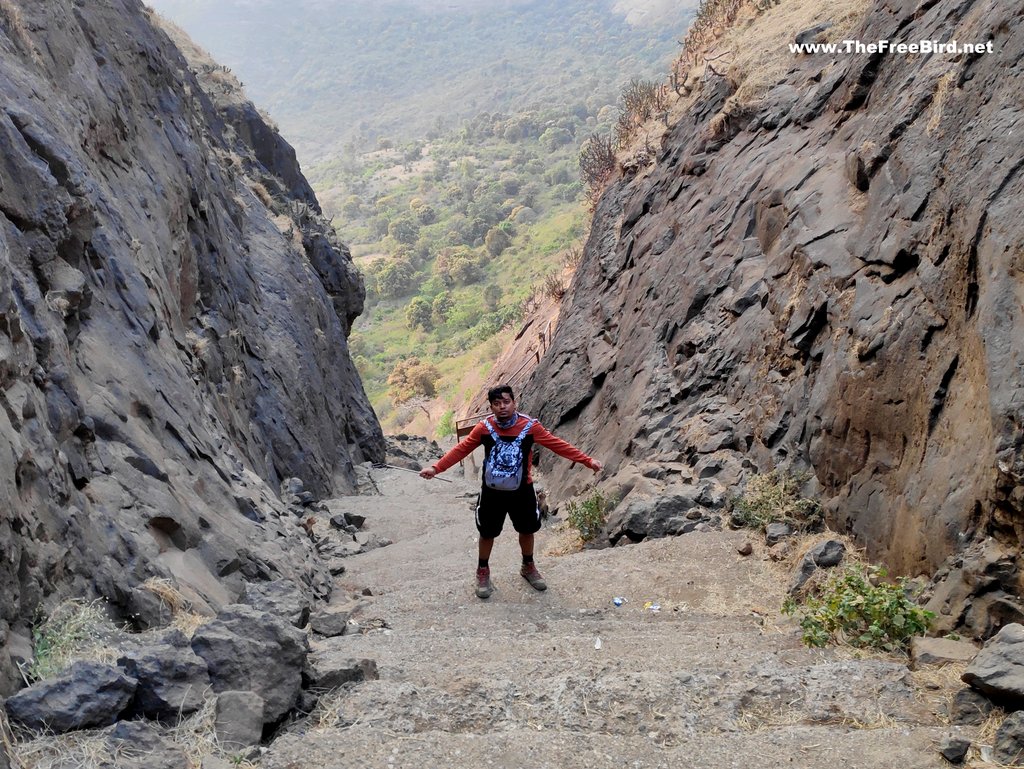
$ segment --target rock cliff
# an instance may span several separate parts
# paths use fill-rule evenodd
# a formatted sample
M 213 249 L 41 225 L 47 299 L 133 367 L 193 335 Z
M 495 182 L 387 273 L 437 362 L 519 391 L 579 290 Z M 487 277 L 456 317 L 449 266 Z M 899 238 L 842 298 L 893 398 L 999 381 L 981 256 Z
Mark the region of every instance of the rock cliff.
M 236 599 L 244 581 L 293 576 L 314 593 L 328 591 L 329 575 L 312 555 L 311 542 L 277 495 L 282 478 L 298 476 L 315 496 L 354 489 L 354 463 L 384 459 L 384 440 L 347 352 L 347 332 L 363 305 L 363 286 L 347 252 L 333 237 L 288 145 L 239 94 L 236 82 L 211 62 L 187 61 L 138 0 L 15 2 L 0 1 L 0 436 L 0 641 L 15 645 L 39 607 L 67 595 L 104 595 L 117 613 L 131 613 L 133 586 L 154 575 L 172 579 L 200 611 Z M 14 673 L 0 653 L 0 692 L 9 688 Z
M 1024 517 L 1024 356 L 1024 222 L 1021 218 L 1024 118 L 1018 108 L 1024 91 L 1024 8 L 992 0 L 875 0 L 853 39 L 993 41 L 993 54 L 792 56 L 786 75 L 749 109 L 732 108 L 733 83 L 715 77 L 666 135 L 652 168 L 611 183 L 598 205 L 585 254 L 551 347 L 526 388 L 525 409 L 608 464 L 609 484 L 625 496 L 606 533 L 611 543 L 646 538 L 657 510 L 648 500 L 676 495 L 677 507 L 721 508 L 753 472 L 783 466 L 813 471 L 812 491 L 826 502 L 828 521 L 900 573 L 949 576 L 934 598 L 945 628 L 964 623 L 978 636 L 992 632 L 993 623 L 967 612 L 974 593 L 1001 606 L 999 623 L 1021 615 L 1018 555 Z M 580 491 L 582 476 L 552 466 L 552 488 L 559 497 Z

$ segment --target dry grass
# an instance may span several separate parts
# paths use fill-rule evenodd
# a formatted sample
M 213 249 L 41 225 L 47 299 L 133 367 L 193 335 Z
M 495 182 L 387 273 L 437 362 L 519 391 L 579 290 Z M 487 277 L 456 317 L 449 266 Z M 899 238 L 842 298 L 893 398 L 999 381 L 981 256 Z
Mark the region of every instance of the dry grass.
M 273 201 L 271 196 L 265 185 L 259 181 L 254 179 L 248 179 L 247 182 L 250 189 L 263 205 L 269 209 L 272 208 Z
M 711 615 L 722 617 L 757 617 L 766 630 L 781 631 L 779 623 L 789 622 L 780 615 L 779 609 L 785 596 L 786 579 L 780 577 L 777 570 L 764 563 L 750 562 L 748 556 L 748 570 L 746 582 L 729 585 L 722 583 L 715 583 L 706 588 L 694 608 Z
M 874 711 L 855 716 L 847 714 L 838 714 L 827 717 L 813 717 L 800 708 L 801 700 L 799 696 L 793 701 L 788 703 L 768 702 L 757 703 L 743 708 L 736 720 L 736 725 L 743 732 L 759 732 L 803 724 L 832 725 L 859 730 L 897 729 L 901 727 L 901 722 L 879 707 Z
M 303 253 L 302 230 L 290 216 L 285 214 L 281 214 L 272 217 L 272 221 L 281 233 L 296 250 L 299 253 Z
M 33 680 L 40 680 L 58 675 L 75 662 L 88 661 L 113 662 L 118 652 L 105 642 L 105 638 L 116 630 L 108 618 L 102 601 L 69 600 L 58 605 L 47 619 L 39 624 L 33 631 L 33 646 L 34 660 L 23 673 Z
M 144 757 L 144 753 L 116 741 L 108 741 L 113 726 L 102 729 L 77 731 L 59 735 L 47 734 L 27 736 L 17 743 L 17 751 L 9 751 L 18 763 L 12 765 L 13 769 L 100 769 L 120 764 L 119 760 Z M 256 765 L 236 754 L 222 749 L 217 741 L 214 727 L 216 698 L 210 697 L 199 711 L 166 732 L 169 744 L 180 749 L 187 757 L 189 769 L 200 769 L 206 757 L 215 756 L 227 761 L 230 765 L 244 769 L 255 769 Z
M 11 40 L 35 62 L 39 62 L 39 54 L 31 38 L 20 7 L 12 0 L 0 0 L 0 18 L 3 22 L 3 29 L 9 36 Z
M 341 721 L 341 713 L 344 702 L 348 694 L 343 688 L 328 694 L 321 696 L 309 718 L 309 727 L 314 731 L 321 732 L 333 729 L 338 726 Z
M 826 723 L 844 726 L 848 728 L 860 730 L 891 729 L 899 728 L 901 722 L 892 716 L 884 712 L 879 708 L 877 712 L 872 714 L 867 718 L 848 716 L 837 716 L 836 718 L 825 721 L 816 721 L 816 723 Z
M 926 127 L 926 134 L 931 135 L 938 129 L 941 124 L 944 107 L 948 97 L 952 90 L 956 75 L 953 71 L 949 71 L 940 77 L 937 82 L 933 99 L 930 109 L 929 118 Z
M 69 766 L 78 769 L 96 769 L 120 763 L 119 759 L 131 758 L 133 756 L 121 746 L 114 748 L 107 741 L 107 730 L 101 731 L 80 731 L 59 735 L 40 735 L 17 743 L 16 751 L 12 751 L 21 769 L 64 769 Z
M 191 638 L 199 627 L 208 622 L 211 618 L 194 612 L 191 604 L 173 585 L 168 579 L 153 577 L 140 584 L 140 588 L 155 594 L 167 606 L 171 613 L 171 626 L 182 631 L 187 637 Z
M 578 531 L 563 520 L 557 526 L 552 529 L 552 535 L 548 540 L 544 550 L 544 555 L 555 557 L 567 555 L 582 551 L 584 543 Z
M 950 663 L 945 665 L 925 667 L 911 672 L 910 677 L 911 683 L 917 692 L 919 699 L 929 702 L 933 713 L 944 723 L 949 724 L 948 715 L 956 692 L 964 686 L 961 676 L 968 663 Z
M 180 592 L 173 585 L 170 580 L 163 578 L 151 577 L 144 582 L 138 587 L 155 595 L 168 606 L 172 613 L 174 613 L 191 608 L 189 603 Z
M 806 716 L 800 709 L 789 704 L 761 703 L 742 710 L 737 718 L 736 725 L 741 731 L 754 733 L 787 726 L 795 726 L 804 722 Z
M 224 751 L 217 741 L 214 727 L 216 698 L 209 697 L 202 708 L 170 731 L 171 740 L 184 751 L 192 767 L 201 767 L 205 757 L 214 756 L 227 760 L 231 765 L 247 769 L 254 769 L 256 765 L 231 752 Z
M 974 769 L 1003 769 L 1007 766 L 994 761 L 991 755 L 997 731 L 1008 714 L 1006 710 L 996 707 L 992 711 L 987 720 L 977 727 L 968 756 L 966 764 Z
M 202 357 L 212 343 L 209 337 L 201 336 L 190 330 L 186 332 L 186 341 L 189 345 L 194 355 L 198 357 Z
M 729 76 L 737 85 L 737 91 L 731 99 L 741 103 L 751 103 L 759 100 L 770 87 L 781 80 L 795 59 L 788 46 L 799 32 L 825 22 L 832 22 L 832 27 L 824 34 L 825 42 L 836 42 L 848 38 L 863 19 L 870 7 L 868 0 L 840 0 L 825 4 L 810 0 L 787 0 L 767 11 L 759 13 L 749 8 L 722 38 L 715 51 L 731 51 L 733 56 L 727 71 Z
M 842 543 L 846 549 L 843 559 L 843 563 L 867 563 L 865 550 L 854 542 L 851 537 L 828 530 L 797 536 L 789 540 L 791 548 L 789 556 L 778 564 L 791 573 L 794 569 L 813 548 L 827 541 L 836 540 Z
M 13 743 L 13 734 L 7 716 L 5 709 L 0 708 L 0 755 L 11 757 L 14 769 L 20 769 L 20 763 L 15 755 Z

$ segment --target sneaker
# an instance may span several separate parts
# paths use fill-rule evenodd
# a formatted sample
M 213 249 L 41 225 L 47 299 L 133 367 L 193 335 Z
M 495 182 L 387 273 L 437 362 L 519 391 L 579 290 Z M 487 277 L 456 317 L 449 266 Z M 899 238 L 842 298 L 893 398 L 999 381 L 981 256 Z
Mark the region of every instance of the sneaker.
M 492 593 L 494 589 L 490 579 L 490 572 L 488 567 L 478 568 L 476 574 L 476 595 L 482 599 L 488 598 Z
M 529 583 L 533 588 L 539 591 L 547 590 L 547 586 L 541 574 L 534 563 L 524 564 L 521 568 L 521 574 Z

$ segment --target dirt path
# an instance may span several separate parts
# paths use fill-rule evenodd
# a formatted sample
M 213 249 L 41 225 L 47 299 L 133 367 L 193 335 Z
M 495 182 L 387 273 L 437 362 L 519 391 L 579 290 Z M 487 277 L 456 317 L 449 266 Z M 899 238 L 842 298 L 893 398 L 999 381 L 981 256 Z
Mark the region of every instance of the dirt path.
M 616 549 L 552 555 L 561 536 L 549 525 L 538 536 L 538 563 L 551 588 L 538 594 L 518 574 L 518 547 L 509 528 L 498 541 L 490 563 L 497 592 L 485 602 L 472 594 L 475 544 L 470 483 L 423 482 L 412 473 L 374 471 L 383 496 L 345 498 L 346 508 L 367 515 L 367 529 L 394 540 L 391 546 L 349 558 L 337 593 L 370 588 L 375 595 L 359 619 L 382 618 L 389 628 L 320 641 L 313 646 L 318 656 L 373 657 L 379 665 L 380 680 L 358 684 L 338 696 L 332 726 L 295 729 L 275 741 L 262 762 L 269 769 L 365 767 L 672 767 L 944 767 L 933 746 L 949 729 L 933 714 L 949 691 L 917 688 L 903 663 L 803 649 L 795 628 L 779 619 L 783 577 L 758 554 L 742 559 L 735 548 L 746 536 L 738 532 L 698 533 Z M 658 614 L 642 608 L 647 600 L 661 604 Z M 628 599 L 622 607 L 613 605 L 615 595 Z

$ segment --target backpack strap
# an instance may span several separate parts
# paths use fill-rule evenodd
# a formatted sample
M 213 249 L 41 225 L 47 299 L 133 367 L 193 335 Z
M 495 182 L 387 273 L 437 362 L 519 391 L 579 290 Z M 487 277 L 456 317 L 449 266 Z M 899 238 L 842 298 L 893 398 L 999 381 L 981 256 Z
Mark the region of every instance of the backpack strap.
M 517 437 L 516 441 L 521 443 L 525 437 L 529 432 L 533 425 L 537 423 L 536 419 L 530 418 L 526 425 Z
M 483 424 L 490 434 L 491 437 L 496 443 L 500 438 L 491 424 L 490 418 L 489 417 L 482 420 L 482 424 Z

